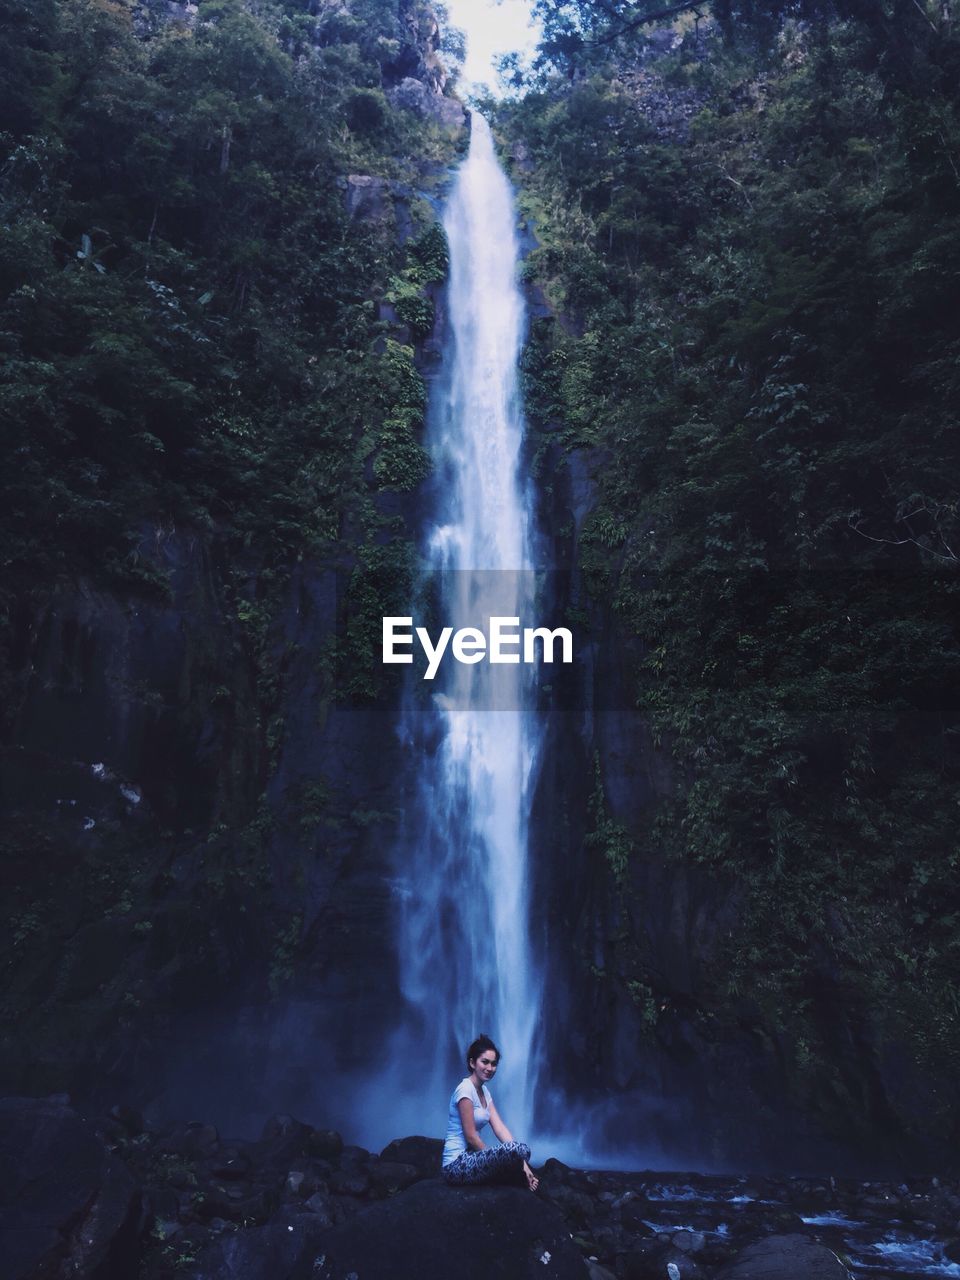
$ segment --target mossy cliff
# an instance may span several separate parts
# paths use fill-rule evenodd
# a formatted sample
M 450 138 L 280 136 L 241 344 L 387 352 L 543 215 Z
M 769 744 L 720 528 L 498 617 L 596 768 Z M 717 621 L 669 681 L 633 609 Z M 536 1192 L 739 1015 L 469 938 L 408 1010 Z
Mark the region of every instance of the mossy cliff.
M 385 904 L 369 909 L 354 886 L 377 842 L 381 790 L 392 775 L 388 705 L 367 711 L 378 693 L 372 641 L 390 596 L 401 589 L 411 550 L 410 495 L 429 465 L 419 442 L 425 401 L 423 345 L 447 263 L 433 203 L 465 137 L 465 116 L 448 83 L 435 11 L 418 0 L 357 0 L 331 7 L 213 0 L 197 5 L 7 1 L 3 6 L 9 57 L 3 64 L 4 134 L 2 286 L 4 463 L 2 631 L 4 883 L 13 921 L 2 944 L 7 1013 L 4 1088 L 148 1097 L 179 1047 L 193 1059 L 192 1012 L 232 1022 L 242 1001 L 268 1008 L 306 948 L 317 966 L 351 964 L 341 941 L 359 927 L 386 948 Z
M 957 625 L 957 314 L 946 285 L 958 271 L 958 40 L 947 6 L 762 3 L 689 11 L 659 26 L 633 22 L 642 4 L 543 3 L 547 53 L 523 98 L 498 110 L 500 136 L 539 242 L 525 269 L 545 302 L 526 356 L 528 398 L 546 515 L 557 559 L 575 571 L 570 615 L 583 631 L 586 661 L 558 756 L 574 762 L 542 797 L 540 831 L 558 953 L 570 957 L 555 993 L 577 1085 L 634 1093 L 637 1135 L 674 1141 L 678 1132 L 722 1158 L 775 1159 L 784 1138 L 819 1162 L 830 1146 L 899 1158 L 932 1144 L 945 1154 L 957 1126 L 958 999 L 956 956 L 960 888 L 956 830 L 960 641 Z

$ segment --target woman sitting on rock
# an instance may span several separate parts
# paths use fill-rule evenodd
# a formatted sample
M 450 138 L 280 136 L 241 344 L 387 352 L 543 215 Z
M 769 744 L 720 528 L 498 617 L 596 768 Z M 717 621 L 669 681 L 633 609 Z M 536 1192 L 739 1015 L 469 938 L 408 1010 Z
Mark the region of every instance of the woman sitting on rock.
M 531 1190 L 536 1190 L 538 1182 L 529 1165 L 530 1149 L 526 1144 L 515 1141 L 498 1113 L 487 1085 L 497 1070 L 501 1053 L 489 1037 L 481 1034 L 469 1047 L 466 1057 L 469 1074 L 455 1089 L 450 1100 L 447 1132 L 442 1159 L 442 1176 L 448 1184 L 459 1185 L 514 1181 L 522 1171 Z M 488 1147 L 478 1133 L 488 1122 L 500 1145 Z

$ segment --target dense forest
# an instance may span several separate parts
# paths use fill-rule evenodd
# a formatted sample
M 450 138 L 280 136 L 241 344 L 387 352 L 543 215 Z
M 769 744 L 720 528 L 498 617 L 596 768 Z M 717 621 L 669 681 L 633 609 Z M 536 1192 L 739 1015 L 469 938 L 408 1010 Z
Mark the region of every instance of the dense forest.
M 566 958 L 583 1043 L 569 1074 L 597 1093 L 616 1092 L 602 1007 L 628 1010 L 630 1060 L 656 1062 L 668 1081 L 684 1054 L 707 1082 L 714 1047 L 748 1041 L 808 1130 L 871 1156 L 955 1149 L 960 1048 L 960 613 L 960 309 L 960 39 L 949 0 L 721 0 L 701 5 L 537 0 L 544 33 L 534 66 L 504 60 L 505 98 L 485 102 L 531 238 L 523 276 L 536 307 L 523 362 L 531 460 L 550 541 L 575 572 L 571 614 L 628 662 L 626 703 L 644 729 L 630 747 L 660 779 L 637 820 L 618 811 L 603 742 L 580 744 L 590 766 L 562 789 L 582 811 L 566 831 L 596 919 L 578 923 Z M 396 610 L 413 563 L 418 503 L 431 463 L 422 446 L 428 379 L 442 335 L 447 249 L 436 212 L 467 135 L 451 72 L 463 48 L 439 5 L 420 0 L 0 0 L 0 307 L 2 450 L 0 662 L 4 826 L 6 1091 L 154 1097 L 172 1045 L 193 1063 L 195 1014 L 241 997 L 262 1012 L 308 984 L 333 1025 L 363 998 L 370 1022 L 344 1052 L 343 1069 L 378 1050 L 378 1020 L 395 998 L 382 859 L 402 803 L 390 790 L 399 755 L 373 654 L 381 615 Z M 710 937 L 691 940 L 695 980 L 651 940 L 671 904 L 645 894 L 654 863 L 660 883 L 705 885 Z M 727 1159 L 746 1111 L 704 1129 L 703 1150 Z M 563 509 L 572 469 L 590 473 L 584 510 Z
M 266 792 L 290 790 L 286 835 L 316 861 L 360 802 L 351 796 L 336 805 L 312 760 L 293 779 L 279 767 L 292 716 L 286 680 L 296 647 L 280 620 L 313 565 L 333 574 L 341 612 L 303 661 L 318 687 L 310 712 L 321 720 L 335 689 L 362 702 L 376 686 L 370 639 L 413 546 L 401 504 L 430 467 L 420 443 L 426 393 L 413 348 L 433 327 L 432 293 L 446 274 L 446 244 L 436 224 L 437 191 L 464 140 L 462 107 L 450 95 L 458 34 L 439 30 L 435 9 L 417 1 L 358 0 L 348 7 L 213 0 L 197 5 L 100 0 L 5 0 L 2 9 L 2 376 L 3 570 L 0 600 L 5 828 L 3 880 L 12 922 L 5 938 L 8 1090 L 90 1086 L 116 1038 L 168 1036 L 172 1019 L 203 990 L 210 999 L 249 961 L 265 999 L 290 975 L 293 954 L 312 927 L 296 888 L 278 889 L 267 845 L 278 836 Z
M 642 23 L 659 5 L 542 2 L 546 39 L 522 96 L 497 112 L 539 246 L 526 264 L 557 316 L 537 322 L 525 361 L 531 412 L 541 439 L 590 453 L 598 494 L 575 551 L 589 596 L 614 608 L 620 637 L 641 640 L 631 691 L 674 766 L 674 787 L 631 831 L 598 812 L 594 836 L 629 902 L 632 863 L 663 855 L 736 887 L 737 909 L 698 1000 L 700 1018 L 756 1027 L 780 1043 L 798 1094 L 830 1111 L 849 1097 L 832 1008 L 856 1009 L 852 1035 L 881 1056 L 894 1045 L 942 1081 L 930 1109 L 955 1124 L 955 1097 L 946 1082 L 958 1067 L 960 859 L 956 833 L 960 728 L 958 356 L 960 245 L 960 45 L 948 4 L 810 3 L 673 6 L 668 27 Z M 635 929 L 614 946 L 608 974 L 629 985 L 653 1030 L 658 1004 L 678 995 Z M 634 920 L 659 907 L 633 903 Z

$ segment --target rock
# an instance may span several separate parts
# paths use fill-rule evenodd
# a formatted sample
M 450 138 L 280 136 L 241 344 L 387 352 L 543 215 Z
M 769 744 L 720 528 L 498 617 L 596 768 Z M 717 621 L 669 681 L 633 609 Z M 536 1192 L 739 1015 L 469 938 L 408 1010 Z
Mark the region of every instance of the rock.
M 371 1181 L 369 1176 L 363 1169 L 343 1169 L 335 1171 L 330 1181 L 330 1190 L 336 1195 L 365 1196 L 370 1189 Z
M 225 1233 L 208 1246 L 196 1263 L 177 1273 L 187 1280 L 307 1280 L 315 1280 L 315 1261 L 322 1253 L 321 1242 L 325 1229 L 311 1214 L 290 1214 L 278 1218 L 263 1226 Z
M 431 119 L 445 127 L 453 129 L 462 129 L 466 122 L 466 114 L 462 105 L 458 100 L 433 91 L 421 81 L 412 77 L 406 77 L 387 94 L 394 105 L 407 109 L 425 119 Z
M 239 1225 L 256 1223 L 263 1224 L 268 1221 L 276 1204 L 276 1196 L 266 1189 L 231 1185 L 223 1194 L 215 1189 L 209 1189 L 191 1197 L 191 1214 L 205 1223 L 216 1216 Z M 181 1217 L 185 1216 L 185 1211 L 181 1211 Z
M 137 1275 L 141 1196 L 129 1173 L 105 1148 L 92 1129 L 71 1109 L 46 1100 L 10 1098 L 0 1100 L 0 1236 L 3 1240 L 4 1280 L 33 1280 L 36 1276 L 77 1275 Z
M 674 1247 L 687 1254 L 695 1254 L 700 1252 L 705 1248 L 706 1240 L 704 1233 L 691 1231 L 679 1231 L 672 1236 L 671 1242 Z
M 343 1140 L 339 1132 L 327 1130 L 313 1130 L 307 1141 L 307 1150 L 311 1156 L 325 1160 L 338 1160 L 344 1148 Z
M 317 1191 L 305 1201 L 304 1208 L 312 1214 L 318 1221 L 318 1225 L 329 1226 L 334 1225 L 335 1217 L 330 1199 L 325 1193 Z
M 580 1228 L 587 1226 L 595 1216 L 595 1206 L 590 1196 L 567 1185 L 548 1183 L 542 1190 L 542 1197 L 560 1209 L 568 1221 L 574 1226 Z
M 264 1125 L 261 1135 L 261 1142 L 272 1143 L 281 1138 L 294 1138 L 305 1143 L 314 1131 L 307 1125 L 286 1114 L 278 1114 L 269 1118 Z
M 617 1280 L 615 1274 L 605 1267 L 596 1262 L 588 1259 L 586 1263 L 588 1273 L 590 1280 Z
M 539 1174 L 541 1185 L 548 1186 L 567 1184 L 575 1174 L 574 1170 L 559 1160 L 552 1157 L 545 1162 Z
M 623 1274 L 626 1280 L 664 1280 L 666 1269 L 661 1260 L 666 1250 L 663 1242 L 655 1238 L 650 1238 L 634 1246 L 624 1257 L 622 1261 Z
M 260 1143 L 264 1163 L 275 1169 L 282 1169 L 285 1176 L 293 1161 L 307 1152 L 314 1136 L 314 1132 L 311 1127 L 289 1116 L 282 1115 L 271 1118 L 264 1127 Z
M 396 1194 L 421 1179 L 416 1166 L 395 1162 L 381 1161 L 372 1165 L 369 1170 L 369 1176 L 372 1193 L 382 1197 Z
M 179 1212 L 179 1198 L 176 1191 L 171 1187 L 157 1187 L 150 1190 L 144 1198 L 145 1210 L 148 1218 L 153 1217 L 160 1219 L 175 1219 Z
M 655 1234 L 653 1230 L 645 1221 L 650 1215 L 650 1208 L 646 1200 L 633 1199 L 621 1207 L 621 1222 L 624 1228 L 633 1234 L 647 1237 Z
M 623 1257 L 623 1272 L 626 1280 L 665 1280 L 671 1274 L 671 1280 L 702 1280 L 706 1272 L 689 1255 L 677 1249 L 662 1237 L 644 1242 Z
M 359 1146 L 348 1145 L 343 1148 L 340 1159 L 343 1167 L 356 1168 L 368 1166 L 373 1158 L 371 1152 Z
M 456 1280 L 586 1280 L 587 1270 L 558 1211 L 525 1190 L 503 1187 L 454 1188 L 437 1181 L 420 1181 L 408 1191 L 373 1206 L 323 1235 L 321 1254 L 313 1280 L 345 1280 L 352 1272 L 364 1280 L 389 1276 L 391 1280 L 421 1280 L 425 1278 L 456 1276 Z
M 132 1136 L 138 1136 L 144 1132 L 144 1123 L 142 1114 L 135 1109 L 125 1105 L 118 1104 L 110 1108 L 109 1115 L 122 1126 L 127 1133 Z
M 196 1122 L 191 1122 L 175 1131 L 171 1136 L 161 1139 L 157 1145 L 157 1151 L 161 1153 L 191 1157 L 204 1157 L 213 1155 L 217 1150 L 219 1143 L 219 1133 L 213 1125 Z
M 717 1274 L 717 1280 L 850 1280 L 850 1274 L 832 1251 L 807 1236 L 793 1234 L 770 1237 L 749 1246 Z
M 443 1140 L 420 1136 L 413 1136 L 392 1141 L 380 1154 L 380 1160 L 415 1166 L 421 1178 L 432 1178 L 438 1175 L 441 1167 L 443 1144 Z
M 237 1148 L 224 1148 L 218 1154 L 217 1158 L 210 1167 L 211 1175 L 216 1178 L 226 1180 L 233 1180 L 240 1179 L 246 1176 L 250 1169 L 251 1165 L 249 1157 L 245 1152 Z
M 392 213 L 392 198 L 397 192 L 397 185 L 395 181 L 375 175 L 351 174 L 340 181 L 345 193 L 345 201 L 347 212 L 351 218 L 356 218 L 362 221 L 381 221 Z

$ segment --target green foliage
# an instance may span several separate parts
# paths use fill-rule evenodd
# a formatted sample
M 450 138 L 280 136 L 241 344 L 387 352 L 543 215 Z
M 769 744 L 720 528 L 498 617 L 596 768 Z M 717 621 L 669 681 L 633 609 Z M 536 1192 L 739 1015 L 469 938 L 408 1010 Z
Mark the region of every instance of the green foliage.
M 444 282 L 449 269 L 449 248 L 443 228 L 439 222 L 433 222 L 427 229 L 410 247 L 411 269 L 421 284 Z
M 957 34 L 907 14 L 880 57 L 875 15 L 798 25 L 770 9 L 771 25 L 742 21 L 731 33 L 688 29 L 675 51 L 636 68 L 636 34 L 602 46 L 570 45 L 569 56 L 590 72 L 574 81 L 546 76 L 538 90 L 501 108 L 498 127 L 525 148 L 524 199 L 541 239 L 528 271 L 568 319 L 535 327 L 524 369 L 533 426 L 554 422 L 565 445 L 595 449 L 598 499 L 576 549 L 585 584 L 640 644 L 634 691 L 678 784 L 634 841 L 731 885 L 738 916 L 716 959 L 713 1008 L 730 1019 L 749 1016 L 791 1035 L 798 1077 L 824 1073 L 826 1057 L 811 991 L 828 981 L 859 993 L 878 1035 L 894 1034 L 939 1067 L 960 1062 L 955 924 L 960 915 L 956 798 L 960 767 L 960 637 L 957 622 L 960 456 L 955 428 L 960 321 L 947 295 L 960 272 Z M 580 36 L 601 35 L 625 5 L 550 5 L 579 15 Z M 593 832 L 621 885 L 632 856 L 596 811 Z
M 409 545 L 377 500 L 382 486 L 413 487 L 427 470 L 418 442 L 425 393 L 410 352 L 388 341 L 377 305 L 397 275 L 420 301 L 414 330 L 426 325 L 424 287 L 442 278 L 443 244 L 429 231 L 404 250 L 391 223 L 348 211 L 344 179 L 369 173 L 409 192 L 431 184 L 453 158 L 457 140 L 388 100 L 421 1 L 353 0 L 309 13 L 299 0 L 202 0 L 194 22 L 171 21 L 167 6 L 112 0 L 0 0 L 5 39 L 0 54 L 0 438 L 0 690 L 5 728 L 16 723 L 30 669 L 15 644 L 41 617 L 51 594 L 65 582 L 127 602 L 168 595 L 167 533 L 197 534 L 208 596 L 223 629 L 189 636 L 182 701 L 171 707 L 153 687 L 122 692 L 206 753 L 211 739 L 225 743 L 209 818 L 177 815 L 178 783 L 157 782 L 156 805 L 178 832 L 101 821 L 81 845 L 48 817 L 9 821 L 3 848 L 14 925 L 0 954 L 7 973 L 7 1010 L 32 1061 L 57 1061 L 55 1087 L 67 1087 L 72 1053 L 83 1055 L 119 1023 L 172 1012 L 164 1002 L 259 960 L 274 987 L 286 980 L 296 960 L 298 928 L 288 915 L 270 916 L 267 865 L 272 813 L 264 794 L 282 747 L 281 695 L 290 649 L 278 640 L 278 621 L 297 562 L 358 567 L 348 623 L 352 643 L 369 648 L 372 606 L 400 583 Z M 117 965 L 89 995 L 83 984 L 99 927 L 111 930 Z M 309 836 L 321 824 L 328 799 L 319 784 L 305 794 L 300 830 Z M 38 935 L 63 936 L 62 969 L 50 978 Z M 191 866 L 189 892 L 165 870 L 177 860 Z M 267 895 L 267 917 L 254 920 L 249 901 Z
M 355 504 L 367 483 L 350 446 L 382 411 L 376 311 L 370 298 L 396 270 L 396 252 L 376 225 L 348 217 L 336 183 L 346 171 L 415 178 L 421 149 L 436 157 L 440 135 L 389 104 L 381 85 L 401 34 L 394 6 L 373 0 L 319 18 L 308 41 L 295 6 L 205 0 L 193 31 L 160 23 L 146 40 L 133 33 L 127 8 L 88 0 L 25 6 L 10 0 L 9 59 L 0 66 L 6 159 L 0 171 L 0 213 L 10 230 L 0 249 L 0 338 L 5 358 L 0 393 L 6 499 L 0 517 L 6 599 L 59 577 L 79 572 L 138 590 L 163 591 L 163 581 L 145 551 L 154 526 L 187 525 L 215 532 L 228 546 L 255 547 L 263 563 L 291 564 L 308 549 L 323 552 L 337 539 L 342 511 Z M 408 255 L 415 272 L 398 308 L 417 335 L 426 331 L 433 313 L 413 286 L 437 279 L 443 251 L 429 232 Z M 414 484 L 424 465 L 394 428 L 398 455 L 388 482 Z
M 341 639 L 338 648 L 338 692 L 342 700 L 362 704 L 381 698 L 386 686 L 386 670 L 378 657 L 382 640 L 382 620 L 384 616 L 402 614 L 412 594 L 416 556 L 413 543 L 398 540 L 385 545 L 370 544 L 362 548 L 350 578 L 346 595 Z
M 418 486 L 429 473 L 431 465 L 430 457 L 415 438 L 422 427 L 426 405 L 426 388 L 414 362 L 414 350 L 391 340 L 387 341 L 383 364 L 386 374 L 385 383 L 386 405 L 378 442 L 379 447 L 374 464 L 374 474 L 382 487 L 409 491 Z

